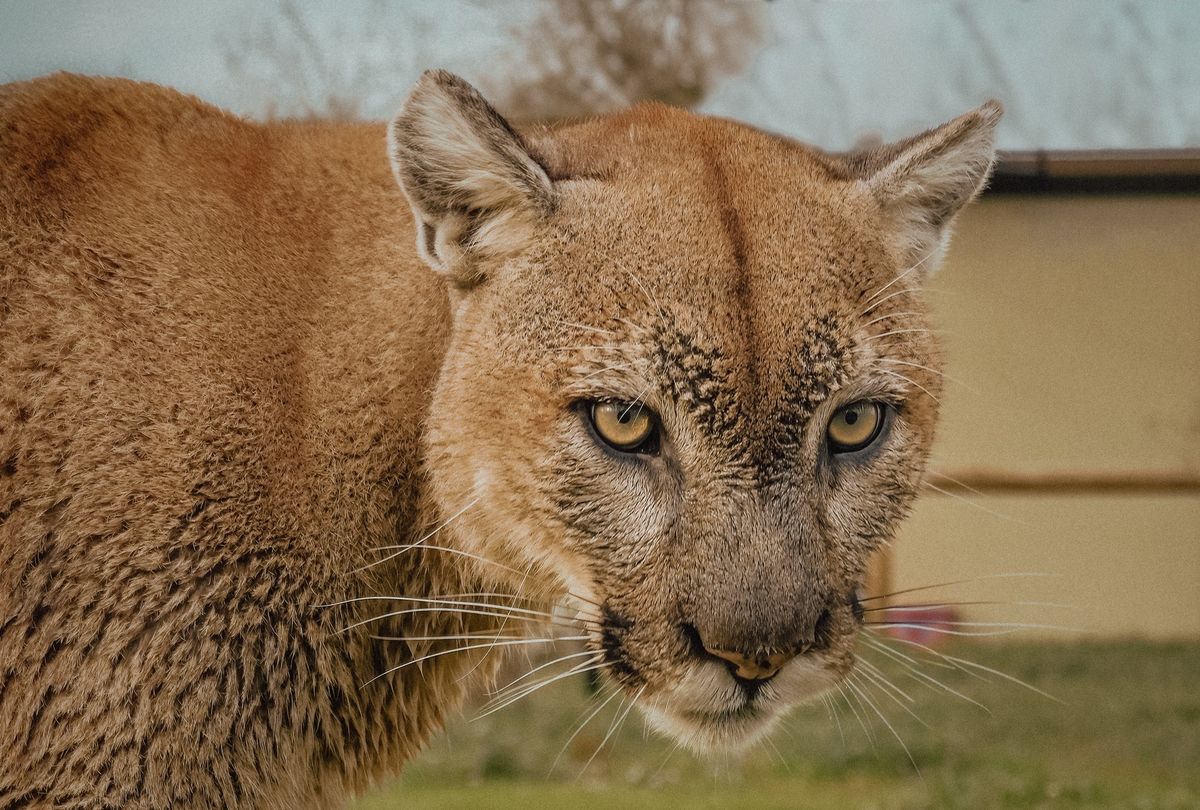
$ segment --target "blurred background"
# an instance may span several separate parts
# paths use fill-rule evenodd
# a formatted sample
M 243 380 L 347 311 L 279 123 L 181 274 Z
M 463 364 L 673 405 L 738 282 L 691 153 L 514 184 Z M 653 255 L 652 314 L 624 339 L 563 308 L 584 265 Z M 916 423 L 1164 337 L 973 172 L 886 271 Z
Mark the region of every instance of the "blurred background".
M 567 679 L 482 720 L 457 722 L 401 779 L 365 799 L 364 807 L 635 806 L 793 807 L 1200 806 L 1200 302 L 1200 3 L 1179 0 L 1022 2 L 706 2 L 702 0 L 554 0 L 502 3 L 452 1 L 124 2 L 0 0 L 0 82 L 62 69 L 162 82 L 253 118 L 386 119 L 426 67 L 449 67 L 477 85 L 514 121 L 528 123 L 595 114 L 648 98 L 742 120 L 837 151 L 911 134 L 996 96 L 1007 108 L 997 139 L 1003 152 L 992 188 L 964 217 L 930 296 L 945 337 L 949 382 L 927 493 L 895 545 L 877 561 L 871 585 L 880 605 L 917 604 L 891 613 L 887 652 L 867 647 L 882 676 L 799 715 L 768 744 L 739 761 L 703 762 L 626 722 L 618 733 L 614 702 L 572 737 L 573 723 L 599 702 L 593 685 Z

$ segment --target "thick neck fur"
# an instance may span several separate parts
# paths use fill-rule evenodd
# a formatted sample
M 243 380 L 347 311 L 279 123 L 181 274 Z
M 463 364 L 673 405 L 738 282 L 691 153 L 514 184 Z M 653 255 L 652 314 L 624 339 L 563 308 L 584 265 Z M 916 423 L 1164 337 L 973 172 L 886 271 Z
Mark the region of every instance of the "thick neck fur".
M 418 549 L 355 572 L 387 554 L 371 548 L 412 543 L 434 521 L 423 499 L 420 432 L 449 332 L 444 285 L 412 254 L 408 208 L 387 168 L 383 127 L 254 126 L 158 87 L 61 76 L 0 90 L 1 142 L 0 361 L 0 744 L 0 808 L 69 796 L 89 806 L 304 806 L 333 803 L 396 770 L 460 703 L 475 656 L 443 656 L 365 683 L 431 646 L 374 640 L 371 635 L 432 636 L 469 631 L 480 621 L 433 611 L 340 629 L 411 604 L 375 600 L 321 608 L 351 598 L 486 591 L 464 580 L 461 560 Z

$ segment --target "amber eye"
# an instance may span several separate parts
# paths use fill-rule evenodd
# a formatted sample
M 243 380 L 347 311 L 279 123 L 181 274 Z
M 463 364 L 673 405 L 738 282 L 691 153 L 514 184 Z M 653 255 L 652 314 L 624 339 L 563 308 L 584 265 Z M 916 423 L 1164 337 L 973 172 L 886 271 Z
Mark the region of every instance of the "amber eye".
M 827 434 L 831 450 L 835 453 L 849 453 L 866 448 L 878 437 L 884 422 L 884 406 L 880 403 L 863 400 L 851 404 L 837 411 L 828 425 Z
M 657 430 L 655 418 L 649 409 L 640 404 L 617 402 L 597 402 L 590 406 L 590 416 L 593 427 L 601 439 L 615 449 L 624 452 L 653 452 Z

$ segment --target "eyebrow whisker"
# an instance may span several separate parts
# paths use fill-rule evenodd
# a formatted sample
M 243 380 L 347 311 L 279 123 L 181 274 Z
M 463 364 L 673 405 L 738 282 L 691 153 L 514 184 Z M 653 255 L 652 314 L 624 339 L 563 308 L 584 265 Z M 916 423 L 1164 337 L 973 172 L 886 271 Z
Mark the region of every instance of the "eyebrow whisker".
M 936 403 L 940 404 L 940 399 L 923 386 L 913 380 L 905 375 L 895 372 L 889 371 L 885 369 L 877 369 L 882 373 L 904 381 L 919 389 L 927 395 Z

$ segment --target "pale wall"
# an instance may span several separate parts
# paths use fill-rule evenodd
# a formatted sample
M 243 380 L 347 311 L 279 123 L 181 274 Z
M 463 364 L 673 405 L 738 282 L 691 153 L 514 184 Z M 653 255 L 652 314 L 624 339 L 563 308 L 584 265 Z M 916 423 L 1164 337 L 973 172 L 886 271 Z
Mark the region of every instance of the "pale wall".
M 1200 470 L 1200 196 L 997 196 L 983 200 L 965 213 L 946 264 L 934 283 L 931 299 L 946 334 L 947 372 L 972 387 L 948 383 L 933 468 L 945 470 L 983 466 L 1028 471 L 1066 468 Z M 1200 636 L 1200 496 L 971 496 L 983 509 L 938 495 L 925 496 L 893 551 L 893 586 L 900 588 L 1005 572 L 1044 572 L 1056 577 L 990 580 L 941 592 L 962 599 L 1029 599 L 1073 604 L 1074 610 L 1040 607 L 969 608 L 967 617 L 1064 624 L 1106 634 L 1144 634 L 1163 637 Z

